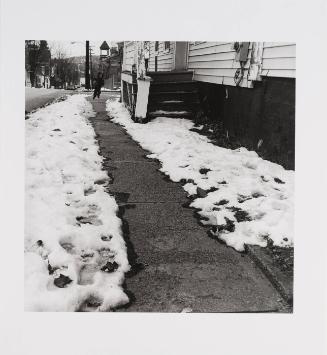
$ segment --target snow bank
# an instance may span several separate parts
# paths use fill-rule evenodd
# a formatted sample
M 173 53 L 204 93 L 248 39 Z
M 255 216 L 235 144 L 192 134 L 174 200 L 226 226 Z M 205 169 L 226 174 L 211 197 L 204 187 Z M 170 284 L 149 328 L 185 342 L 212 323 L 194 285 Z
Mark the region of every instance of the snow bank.
M 106 311 L 128 302 L 128 298 L 122 288 L 124 273 L 129 270 L 126 248 L 121 231 L 121 221 L 116 215 L 118 207 L 114 199 L 106 191 L 106 185 L 109 180 L 107 173 L 102 170 L 102 159 L 99 155 L 94 131 L 88 120 L 94 114 L 90 103 L 86 100 L 84 95 L 73 95 L 65 101 L 53 104 L 37 111 L 26 122 L 26 145 L 25 228 L 25 309 L 29 311 L 58 311 L 95 310 Z
M 245 244 L 267 246 L 267 237 L 273 241 L 275 245 L 288 247 L 293 245 L 293 209 L 294 171 L 287 171 L 282 166 L 262 159 L 255 152 L 242 148 L 234 150 L 226 149 L 212 144 L 208 138 L 190 130 L 194 125 L 191 121 L 186 119 L 158 118 L 146 124 L 139 124 L 132 121 L 128 112 L 121 103 L 107 100 L 107 109 L 109 116 L 113 118 L 113 122 L 121 124 L 133 138 L 140 143 L 143 148 L 152 152 L 149 157 L 159 159 L 162 165 L 160 170 L 169 176 L 171 180 L 176 182 L 180 181 L 184 182 L 184 189 L 194 201 L 190 205 L 198 210 L 203 224 L 212 225 L 212 234 L 230 246 L 242 252 Z

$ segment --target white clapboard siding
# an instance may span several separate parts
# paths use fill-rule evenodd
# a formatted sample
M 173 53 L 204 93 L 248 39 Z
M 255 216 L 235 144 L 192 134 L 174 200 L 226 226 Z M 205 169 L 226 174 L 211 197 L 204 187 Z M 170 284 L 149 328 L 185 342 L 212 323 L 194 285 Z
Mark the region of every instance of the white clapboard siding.
M 264 78 L 264 76 L 273 77 L 278 77 L 291 78 L 295 78 L 296 76 L 296 70 L 275 70 L 263 69 L 261 74 Z
M 194 80 L 213 83 L 235 86 L 234 76 L 237 69 L 240 68 L 240 62 L 235 60 L 236 53 L 233 47 L 233 42 L 208 42 L 196 43 L 192 42 L 189 44 L 188 65 L 188 69 L 194 71 Z M 248 70 L 250 63 L 252 43 L 251 43 L 249 48 L 248 57 L 245 67 L 244 76 L 240 86 L 249 88 L 253 86 L 252 81 L 247 81 Z
M 296 46 L 294 45 L 286 45 L 288 46 L 276 47 L 265 47 L 263 53 L 263 58 L 295 58 L 296 56 Z
M 190 46 L 194 46 L 194 48 L 198 50 L 206 48 L 215 47 L 223 46 L 224 45 L 232 43 L 230 42 L 211 42 L 205 41 L 203 42 L 190 42 Z
M 264 47 L 267 48 L 271 48 L 282 47 L 291 45 L 295 45 L 295 43 L 289 42 L 264 42 Z
M 224 53 L 235 52 L 233 48 L 233 44 L 232 42 L 226 43 L 221 43 L 213 45 L 214 42 L 207 42 L 207 43 L 211 44 L 203 48 L 199 48 L 197 47 L 201 45 L 194 44 L 190 44 L 189 49 L 189 56 L 191 57 L 197 55 L 204 55 L 216 53 Z
M 264 42 L 263 48 L 262 61 L 262 70 L 261 75 L 271 77 L 278 77 L 295 78 L 296 74 L 296 43 L 278 42 Z
M 203 55 L 204 54 L 196 55 L 193 52 L 189 54 L 188 61 L 189 63 L 206 61 L 225 60 L 233 60 L 235 57 L 235 53 L 232 51 L 228 51 L 230 52 L 216 53 L 209 54 Z
M 295 58 L 263 58 L 262 64 L 264 69 L 272 69 L 276 70 L 281 69 L 286 70 L 284 69 L 289 69 L 291 70 L 295 68 Z
M 239 62 L 231 60 L 219 60 L 215 61 L 211 60 L 213 61 L 207 61 L 193 62 L 189 63 L 188 68 L 192 70 L 197 69 L 236 69 L 240 67 Z M 247 69 L 250 65 L 250 61 L 248 61 L 245 66 Z
M 224 77 L 229 77 L 233 79 L 235 74 L 235 69 L 231 69 L 219 68 L 217 69 L 198 69 L 194 71 L 194 74 L 211 76 Z M 246 77 L 247 73 L 247 69 L 245 69 L 244 73 L 244 77 Z
M 123 65 L 123 71 L 127 71 L 131 72 L 132 70 L 132 66 L 135 62 L 135 41 L 126 41 L 125 43 L 124 41 L 124 46 Z
M 173 69 L 174 63 L 174 54 L 175 42 L 170 41 L 170 50 L 168 51 L 165 50 L 163 41 L 160 41 L 157 53 L 155 50 L 155 42 L 151 40 L 150 45 L 149 67 L 149 71 L 155 71 L 155 56 L 157 56 L 157 70 L 160 71 L 170 71 Z
M 195 74 L 193 79 L 197 81 L 212 83 L 217 84 L 221 84 L 231 86 L 235 86 L 234 78 L 228 77 L 219 76 L 203 75 Z M 246 80 L 246 76 L 239 85 L 240 87 L 251 88 L 253 87 L 253 83 L 250 81 Z

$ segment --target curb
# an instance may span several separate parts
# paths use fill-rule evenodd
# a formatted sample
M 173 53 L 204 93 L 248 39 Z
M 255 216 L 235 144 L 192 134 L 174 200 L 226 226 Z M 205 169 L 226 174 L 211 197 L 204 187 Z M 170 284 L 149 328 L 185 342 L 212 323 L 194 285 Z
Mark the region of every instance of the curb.
M 266 249 L 258 246 L 249 245 L 245 245 L 245 250 L 249 256 L 262 271 L 269 280 L 277 290 L 285 301 L 291 306 L 293 305 L 293 272 L 289 273 L 284 272 L 274 265 L 273 260 L 265 253 L 263 249 Z

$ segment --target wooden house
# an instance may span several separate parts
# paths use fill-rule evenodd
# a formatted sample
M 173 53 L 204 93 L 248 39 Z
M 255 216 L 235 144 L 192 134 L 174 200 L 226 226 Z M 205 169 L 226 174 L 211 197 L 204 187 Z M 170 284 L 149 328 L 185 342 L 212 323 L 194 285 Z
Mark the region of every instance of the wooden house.
M 296 69 L 295 65 L 296 51 L 296 43 L 272 42 L 180 42 L 166 41 L 145 42 L 149 52 L 146 61 L 146 70 L 144 70 L 144 42 L 124 41 L 122 72 L 122 100 L 130 109 L 135 120 L 143 121 L 159 116 L 195 118 L 203 113 L 212 123 L 217 123 L 228 137 L 232 137 L 242 145 L 251 149 L 262 150 L 264 156 L 289 168 L 294 168 L 295 115 L 295 83 Z

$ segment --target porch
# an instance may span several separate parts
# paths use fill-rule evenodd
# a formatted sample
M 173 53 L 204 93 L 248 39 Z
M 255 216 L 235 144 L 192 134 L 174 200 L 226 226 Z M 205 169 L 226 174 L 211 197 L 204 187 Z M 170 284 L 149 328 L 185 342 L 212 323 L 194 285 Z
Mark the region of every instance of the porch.
M 180 71 L 155 72 L 149 71 L 143 79 L 136 78 L 136 74 L 125 72 L 122 75 L 122 100 L 129 109 L 133 117 L 137 121 L 144 122 L 157 117 L 165 117 L 194 118 L 199 108 L 199 97 L 197 88 L 197 84 L 193 79 L 193 71 L 182 70 Z

